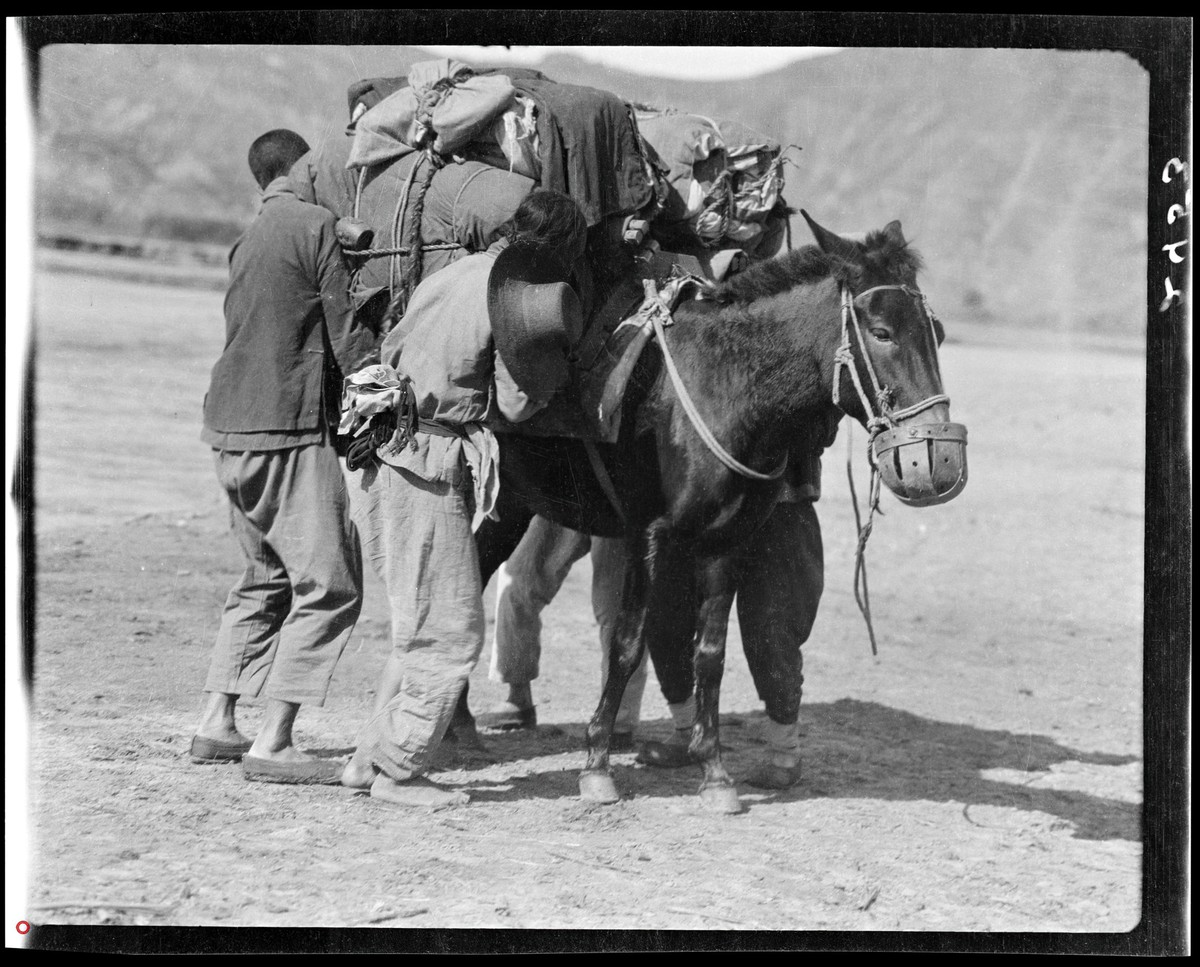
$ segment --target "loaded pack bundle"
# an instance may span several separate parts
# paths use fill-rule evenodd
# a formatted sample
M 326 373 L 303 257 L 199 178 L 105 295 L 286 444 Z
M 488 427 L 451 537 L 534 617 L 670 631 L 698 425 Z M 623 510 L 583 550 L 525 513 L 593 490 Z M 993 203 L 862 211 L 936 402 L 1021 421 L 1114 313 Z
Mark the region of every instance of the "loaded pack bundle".
M 643 302 L 645 281 L 659 286 L 680 273 L 717 280 L 744 262 L 776 255 L 786 239 L 788 209 L 782 198 L 784 154 L 779 144 L 753 134 L 738 124 L 680 112 L 636 106 L 605 90 L 553 81 L 534 69 L 474 69 L 451 59 L 415 63 L 406 76 L 362 79 L 349 86 L 347 137 L 323 142 L 292 169 L 291 182 L 299 198 L 324 206 L 340 217 L 339 235 L 353 267 L 352 298 L 358 311 L 382 336 L 403 313 L 409 296 L 422 279 L 464 256 L 490 247 L 528 193 L 539 186 L 569 194 L 583 213 L 592 238 L 621 248 L 630 277 L 604 287 L 603 299 L 591 300 L 591 279 L 577 279 L 586 314 L 584 334 L 573 356 L 582 370 L 607 360 L 604 373 L 593 372 L 589 391 L 578 380 L 571 390 L 575 406 L 552 408 L 523 426 L 523 431 L 610 438 L 616 431 L 612 403 L 646 337 L 631 341 L 627 326 L 617 352 L 608 337 Z M 610 419 L 595 423 L 605 405 L 584 396 L 605 395 Z M 578 416 L 589 410 L 583 429 Z
M 356 82 L 349 90 L 351 117 L 348 138 L 325 142 L 294 167 L 291 178 L 298 195 L 350 220 L 343 240 L 357 266 L 353 292 L 356 305 L 363 308 L 386 288 L 393 316 L 401 313 L 408 294 L 423 277 L 470 252 L 486 250 L 523 199 L 536 186 L 570 193 L 585 215 L 589 228 L 655 211 L 657 174 L 644 157 L 631 108 L 615 95 L 596 89 L 552 82 L 538 72 L 526 70 L 476 71 L 452 60 L 417 63 L 405 78 L 378 78 Z
M 668 189 L 666 201 L 653 226 L 654 233 L 668 248 L 672 242 L 690 247 L 697 244 L 709 249 L 738 247 L 757 259 L 773 256 L 779 250 L 786 232 L 787 210 L 782 198 L 784 154 L 780 144 L 756 135 L 737 122 L 717 121 L 700 115 L 643 108 L 636 112 L 638 128 L 659 171 L 664 175 Z

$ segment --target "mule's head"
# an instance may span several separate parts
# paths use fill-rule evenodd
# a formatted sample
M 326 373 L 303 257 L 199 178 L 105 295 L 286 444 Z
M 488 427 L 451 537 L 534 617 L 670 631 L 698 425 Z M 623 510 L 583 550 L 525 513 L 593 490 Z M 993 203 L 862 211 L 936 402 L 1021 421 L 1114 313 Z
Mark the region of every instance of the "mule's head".
M 892 221 L 882 231 L 868 233 L 861 241 L 842 237 L 823 228 L 802 211 L 840 286 L 842 303 L 842 341 L 835 356 L 833 380 L 834 403 L 869 428 L 872 457 L 884 483 L 904 503 L 917 507 L 947 502 L 963 490 L 967 479 L 966 426 L 950 422 L 949 400 L 944 392 L 937 355 L 944 331 L 915 282 L 921 260 L 908 245 L 898 221 Z

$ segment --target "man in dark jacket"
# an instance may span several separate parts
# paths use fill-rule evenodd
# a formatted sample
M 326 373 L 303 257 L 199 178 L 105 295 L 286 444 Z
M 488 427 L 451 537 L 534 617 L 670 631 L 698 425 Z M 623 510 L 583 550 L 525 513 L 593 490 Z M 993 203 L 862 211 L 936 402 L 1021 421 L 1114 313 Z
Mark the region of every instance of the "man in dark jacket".
M 337 782 L 341 765 L 309 756 L 294 747 L 291 728 L 301 703 L 322 706 L 334 668 L 358 617 L 361 603 L 361 554 L 333 441 L 339 373 L 353 372 L 374 349 L 368 332 L 355 327 L 348 295 L 349 278 L 335 234 L 336 217 L 324 209 L 299 201 L 287 186 L 286 174 L 308 147 L 299 134 L 279 129 L 256 139 L 249 152 L 249 165 L 263 193 L 261 212 L 230 253 L 231 282 L 225 301 L 226 343 L 205 398 L 203 440 L 213 448 L 217 477 L 230 498 L 232 524 L 247 565 L 226 601 L 205 687 L 210 694 L 191 748 L 194 762 L 242 761 L 247 779 L 283 782 Z M 263 725 L 252 743 L 237 731 L 234 714 L 240 696 L 267 698 Z

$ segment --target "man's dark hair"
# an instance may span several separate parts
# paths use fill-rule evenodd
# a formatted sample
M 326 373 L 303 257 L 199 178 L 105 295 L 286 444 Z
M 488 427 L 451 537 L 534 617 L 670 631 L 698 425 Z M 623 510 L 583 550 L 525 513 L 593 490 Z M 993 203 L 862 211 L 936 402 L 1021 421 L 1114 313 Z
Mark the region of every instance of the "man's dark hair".
M 277 129 L 268 132 L 256 139 L 249 151 L 248 159 L 250 168 L 260 188 L 265 188 L 272 181 L 287 174 L 298 159 L 310 150 L 309 146 L 299 134 L 286 129 Z
M 587 237 L 587 224 L 583 214 L 575 202 L 566 194 L 548 189 L 535 189 L 521 203 L 502 231 L 512 244 L 519 241 L 531 241 L 564 255 L 581 253 Z

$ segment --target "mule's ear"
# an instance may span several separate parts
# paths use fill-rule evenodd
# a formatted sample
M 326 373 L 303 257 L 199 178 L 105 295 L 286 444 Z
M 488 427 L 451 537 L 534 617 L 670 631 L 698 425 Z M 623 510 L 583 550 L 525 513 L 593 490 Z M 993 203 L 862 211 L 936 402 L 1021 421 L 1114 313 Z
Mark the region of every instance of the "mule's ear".
M 900 245 L 906 245 L 907 243 L 902 231 L 900 220 L 893 220 L 885 226 L 883 232 L 888 239 Z
M 806 221 L 820 249 L 827 254 L 849 255 L 853 253 L 854 245 L 846 240 L 824 228 L 817 223 L 802 208 L 800 212 Z

